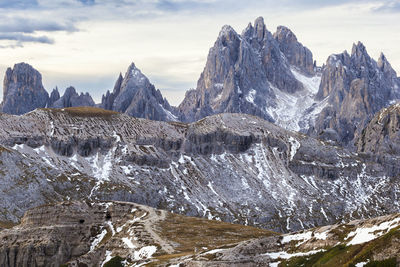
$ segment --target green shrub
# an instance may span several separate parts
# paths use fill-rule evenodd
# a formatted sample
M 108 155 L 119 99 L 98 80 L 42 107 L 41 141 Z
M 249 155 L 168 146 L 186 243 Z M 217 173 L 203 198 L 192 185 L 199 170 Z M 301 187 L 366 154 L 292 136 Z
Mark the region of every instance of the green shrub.
M 396 267 L 397 262 L 396 258 L 389 258 L 391 259 L 387 259 L 380 261 L 372 261 L 366 264 L 365 267 Z
M 114 256 L 111 260 L 104 264 L 104 267 L 123 267 L 122 261 L 124 260 L 121 257 L 117 256 L 115 258 Z

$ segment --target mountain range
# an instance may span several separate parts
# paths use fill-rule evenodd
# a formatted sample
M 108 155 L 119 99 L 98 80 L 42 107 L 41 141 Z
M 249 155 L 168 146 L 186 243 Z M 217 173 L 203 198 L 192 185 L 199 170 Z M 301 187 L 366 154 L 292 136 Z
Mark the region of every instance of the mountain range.
M 377 62 L 369 56 L 365 47 L 361 42 L 354 44 L 350 55 L 346 50 L 340 54 L 332 54 L 321 68 L 316 65 L 311 51 L 300 43 L 294 33 L 286 27 L 280 25 L 273 35 L 266 27 L 263 18 L 259 17 L 239 34 L 231 27 L 226 25 L 221 30 L 214 46 L 210 49 L 205 67 L 197 83 L 197 88 L 187 91 L 184 99 L 178 107 L 172 107 L 168 102 L 143 73 L 132 63 L 124 76 L 119 75 L 112 91 L 108 91 L 103 95 L 101 103 L 96 104 L 88 93 L 79 95 L 73 87 L 67 88 L 61 98 L 57 88 L 49 95 L 43 87 L 40 73 L 28 64 L 20 63 L 7 70 L 4 81 L 2 112 L 20 115 L 38 108 L 52 107 L 59 108 L 86 106 L 93 106 L 124 113 L 135 117 L 165 121 L 193 122 L 210 115 L 222 113 L 243 113 L 257 116 L 290 130 L 302 132 L 341 145 L 353 147 L 356 139 L 370 119 L 381 109 L 400 100 L 400 79 L 382 52 Z
M 354 44 L 351 52 L 331 55 L 323 66 L 317 66 L 311 51 L 302 44 L 290 29 L 280 26 L 274 34 L 268 30 L 261 16 L 239 34 L 231 27 L 224 26 L 208 55 L 206 64 L 195 89 L 187 91 L 184 99 L 178 107 L 172 107 L 144 74 L 132 62 L 124 75 L 119 75 L 113 89 L 103 95 L 101 103 L 96 104 L 88 93 L 78 93 L 74 87 L 67 88 L 61 97 L 57 87 L 49 94 L 43 87 L 41 74 L 27 63 L 19 63 L 5 72 L 0 118 L 0 250 L 0 266 L 106 266 L 107 261 L 125 261 L 126 265 L 203 266 L 297 266 L 304 264 L 320 266 L 367 266 L 375 261 L 400 261 L 398 254 L 400 183 L 400 79 L 383 54 L 376 60 L 372 59 L 361 42 Z

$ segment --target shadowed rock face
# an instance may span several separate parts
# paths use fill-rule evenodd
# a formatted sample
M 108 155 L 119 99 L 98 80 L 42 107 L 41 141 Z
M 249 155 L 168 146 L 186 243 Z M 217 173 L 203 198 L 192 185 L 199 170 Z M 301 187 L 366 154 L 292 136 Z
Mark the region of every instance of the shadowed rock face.
M 293 32 L 288 28 L 283 26 L 279 26 L 273 36 L 278 41 L 280 49 L 286 57 L 290 64 L 297 67 L 304 73 L 308 75 L 315 75 L 313 56 L 310 50 L 302 45 L 302 44 L 298 42 L 297 38 Z
M 55 102 L 60 99 L 60 94 L 57 87 L 51 92 L 48 103 L 48 107 L 52 107 Z
M 155 120 L 164 121 L 177 121 L 177 116 L 173 113 L 177 113 L 169 104 L 167 100 L 163 98 L 160 91 L 155 89 L 154 85 L 151 84 L 146 76 L 132 63 L 129 67 L 123 79 L 121 73 L 117 80 L 112 93 L 108 92 L 102 98 L 102 102 L 99 107 L 127 114 L 131 116 Z
M 330 56 L 323 71 L 322 79 L 317 98 L 321 100 L 327 97 L 329 104 L 318 116 L 313 130 L 315 135 L 323 135 L 325 130 L 328 129 L 336 131 L 339 143 L 345 145 L 352 145 L 355 139 L 373 116 L 377 112 L 395 100 L 400 98 L 399 83 L 395 72 L 392 68 L 383 53 L 377 62 L 369 56 L 364 45 L 360 41 L 354 45 L 350 56 L 346 51 L 341 54 Z
M 13 69 L 8 68 L 5 75 L 3 86 L 3 93 L 2 112 L 12 114 L 20 115 L 31 111 L 37 108 L 44 108 L 48 101 L 49 96 L 42 84 L 42 78 L 40 73 L 31 66 L 25 63 L 18 63 L 20 64 L 15 64 Z
M 63 96 L 57 100 L 52 103 L 53 104 L 48 106 L 48 107 L 55 108 L 65 108 L 72 107 L 91 106 L 95 106 L 95 104 L 92 98 L 89 94 L 89 93 L 84 94 L 82 93 L 79 95 L 76 91 L 74 87 L 68 87 L 65 91 Z M 57 91 L 53 91 L 51 95 L 51 99 L 56 98 L 57 98 L 57 92 L 59 97 L 58 89 Z
M 369 122 L 356 141 L 356 145 L 358 149 L 358 151 L 363 152 L 385 154 L 383 153 L 391 154 L 400 155 L 400 103 L 399 103 L 383 109 L 375 115 L 373 119 Z
M 183 114 L 183 121 L 195 121 L 208 115 L 227 112 L 252 114 L 274 122 L 273 116 L 265 109 L 272 106 L 276 106 L 276 95 L 272 87 L 285 93 L 293 94 L 304 89 L 303 84 L 296 79 L 291 69 L 291 65 L 297 67 L 305 74 L 314 74 L 312 63 L 312 53 L 298 42 L 296 38 L 288 29 L 280 27 L 274 37 L 266 28 L 263 18 L 259 17 L 254 23 L 254 27 L 251 23 L 240 35 L 230 26 L 223 27 L 214 45 L 209 52 L 206 65 L 198 81 L 196 89 L 187 92 L 184 101 L 180 104 L 179 109 Z

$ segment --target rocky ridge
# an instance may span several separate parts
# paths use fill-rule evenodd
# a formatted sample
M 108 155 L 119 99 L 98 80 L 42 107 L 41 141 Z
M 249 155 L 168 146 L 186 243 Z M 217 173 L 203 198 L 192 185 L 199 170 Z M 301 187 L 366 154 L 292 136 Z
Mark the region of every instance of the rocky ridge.
M 356 142 L 357 147 L 358 151 L 362 152 L 394 155 L 400 155 L 400 102 L 387 108 L 383 109 L 374 116 L 361 133 L 358 138 Z
M 198 81 L 196 89 L 187 92 L 184 100 L 179 106 L 184 121 L 194 121 L 209 115 L 228 112 L 233 113 L 243 113 L 255 115 L 278 124 L 292 130 L 299 130 L 305 128 L 309 124 L 307 108 L 317 104 L 313 99 L 319 85 L 319 74 L 315 72 L 313 63 L 312 54 L 308 49 L 298 42 L 296 37 L 288 28 L 281 26 L 274 35 L 268 31 L 262 17 L 258 17 L 254 23 L 254 27 L 251 22 L 240 35 L 230 26 L 223 27 L 214 46 L 210 49 L 205 68 Z
M 124 77 L 120 74 L 117 80 L 112 93 L 107 91 L 106 95 L 103 95 L 100 107 L 106 109 L 128 114 L 129 115 L 135 117 L 163 121 L 177 121 L 178 117 L 175 115 L 176 111 L 171 107 L 166 99 L 162 97 L 161 92 L 155 89 L 154 85 L 152 85 L 146 76 L 132 63 L 129 67 Z
M 281 232 L 291 231 L 344 220 L 381 215 L 397 211 L 399 184 L 395 178 L 399 175 L 398 158 L 387 155 L 383 156 L 354 153 L 297 133 L 287 131 L 257 117 L 243 114 L 222 114 L 209 117 L 192 124 L 170 123 L 133 118 L 127 115 L 95 108 L 67 108 L 63 110 L 53 109 L 42 109 L 20 116 L 2 114 L 0 118 L 0 129 L 2 150 L 0 170 L 3 174 L 1 189 L 5 194 L 0 195 L 0 221 L 17 221 L 26 209 L 42 204 L 71 199 L 131 201 L 182 214 L 264 227 Z
M 49 103 L 47 107 L 52 108 L 65 108 L 72 107 L 91 106 L 95 106 L 95 103 L 89 93 L 83 93 L 79 94 L 77 93 L 75 88 L 73 87 L 68 87 L 65 91 L 63 96 L 61 98 L 60 96 L 57 89 L 55 89 L 52 91 L 50 99 L 51 99 L 51 104 L 49 100 Z
M 52 107 L 55 108 L 62 108 L 82 106 L 96 106 L 91 96 L 87 93 L 79 95 L 73 86 L 66 89 L 63 96 L 61 98 L 57 87 L 51 92 L 50 96 L 44 88 L 42 82 L 42 76 L 38 71 L 28 64 L 24 63 L 18 63 L 20 64 L 15 64 L 13 69 L 8 68 L 4 79 L 3 92 L 3 100 L 0 106 L 2 112 L 17 115 L 21 115 L 32 111 L 38 108 Z
M 377 112 L 393 103 L 400 98 L 400 93 L 397 75 L 383 54 L 382 53 L 377 62 L 369 56 L 365 47 L 361 42 L 354 44 L 350 56 L 346 51 L 341 54 L 335 55 L 331 55 L 328 59 L 323 71 L 321 84 L 317 95 L 317 99 L 326 99 L 327 105 L 318 115 L 315 123 L 315 127 L 310 129 L 316 135 L 324 136 L 325 131 L 331 131 L 328 138 L 340 144 L 352 146 L 358 136 L 370 120 Z
M 149 264 L 153 262 L 157 265 L 168 262 L 168 259 L 191 254 L 224 245 L 228 245 L 256 237 L 272 235 L 276 233 L 265 230 L 220 222 L 182 216 L 132 203 L 120 202 L 64 202 L 56 204 L 38 207 L 27 212 L 24 216 L 20 224 L 10 229 L 0 231 L 0 265 L 6 267 L 20 266 L 24 267 L 47 266 L 102 266 L 108 262 L 123 261 L 125 266 L 137 266 Z

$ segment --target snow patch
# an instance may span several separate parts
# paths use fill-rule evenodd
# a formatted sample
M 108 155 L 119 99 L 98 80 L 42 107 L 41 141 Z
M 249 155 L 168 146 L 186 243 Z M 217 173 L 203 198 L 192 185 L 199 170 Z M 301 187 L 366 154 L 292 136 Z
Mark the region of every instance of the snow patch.
M 309 256 L 324 251 L 323 249 L 319 250 L 315 250 L 304 253 L 301 252 L 297 253 L 290 254 L 286 252 L 282 251 L 283 252 L 275 252 L 263 254 L 267 256 L 268 256 L 272 259 L 289 259 L 293 257 Z
M 137 248 L 136 247 L 129 238 L 124 238 L 126 237 L 122 238 L 122 240 L 128 248 L 133 249 Z
M 157 247 L 155 246 L 145 246 L 147 247 L 142 247 L 139 251 L 135 251 L 134 254 L 134 259 L 137 260 L 147 259 L 151 257 L 157 251 Z
M 248 93 L 248 94 L 245 99 L 250 103 L 254 104 L 255 94 L 256 96 L 256 91 L 253 89 L 251 89 Z
M 90 251 L 93 251 L 99 243 L 100 243 L 107 233 L 107 230 L 105 229 L 103 229 L 101 233 L 97 235 L 93 241 L 92 242 L 90 247 Z
M 291 135 L 289 138 L 290 145 L 291 143 L 290 150 L 290 161 L 292 161 L 295 155 L 300 147 L 300 143 L 294 138 Z
M 355 245 L 365 243 L 375 239 L 387 233 L 392 229 L 398 226 L 400 222 L 400 218 L 396 218 L 392 220 L 384 222 L 378 225 L 374 225 L 371 227 L 362 227 L 358 228 L 354 231 L 350 232 L 345 239 L 346 240 L 350 238 L 352 238 L 352 240 L 346 244 L 349 245 Z

